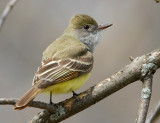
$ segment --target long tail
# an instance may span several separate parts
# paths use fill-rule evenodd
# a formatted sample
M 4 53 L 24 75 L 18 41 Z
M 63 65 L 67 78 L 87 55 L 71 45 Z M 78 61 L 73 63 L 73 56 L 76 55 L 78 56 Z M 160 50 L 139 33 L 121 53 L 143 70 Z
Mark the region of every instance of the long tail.
M 14 108 L 15 110 L 19 110 L 23 109 L 28 106 L 29 103 L 40 93 L 43 89 L 38 88 L 38 85 L 40 84 L 37 84 L 35 85 L 28 91 L 23 95 L 15 105 Z

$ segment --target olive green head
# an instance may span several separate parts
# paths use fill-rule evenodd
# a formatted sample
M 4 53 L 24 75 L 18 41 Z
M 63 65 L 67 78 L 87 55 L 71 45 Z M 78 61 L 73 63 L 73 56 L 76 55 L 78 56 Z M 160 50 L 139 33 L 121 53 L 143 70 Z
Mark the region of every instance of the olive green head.
M 83 14 L 76 14 L 78 15 L 74 15 L 71 19 L 68 27 L 65 31 L 65 33 L 75 33 L 73 32 L 78 31 L 78 34 L 85 33 L 85 32 L 88 33 L 94 33 L 99 32 L 111 26 L 113 24 L 110 24 L 106 23 L 108 24 L 98 25 L 98 24 L 93 18 L 87 15 Z
M 98 25 L 96 21 L 91 17 L 87 15 L 83 14 L 78 14 L 74 16 L 73 16 L 70 21 L 70 26 L 76 29 L 80 29 L 85 28 L 84 26 L 86 26 L 86 30 L 88 27 L 89 25 L 89 27 L 92 26 L 98 27 Z

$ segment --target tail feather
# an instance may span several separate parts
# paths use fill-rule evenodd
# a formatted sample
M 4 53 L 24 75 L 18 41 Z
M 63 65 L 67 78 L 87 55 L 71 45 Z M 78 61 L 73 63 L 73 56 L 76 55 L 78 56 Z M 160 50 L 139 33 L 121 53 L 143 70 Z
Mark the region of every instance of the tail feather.
M 27 92 L 23 95 L 15 105 L 14 108 L 15 110 L 19 110 L 23 109 L 28 106 L 29 103 L 43 90 L 39 88 L 38 89 L 38 85 L 33 86 L 28 92 Z

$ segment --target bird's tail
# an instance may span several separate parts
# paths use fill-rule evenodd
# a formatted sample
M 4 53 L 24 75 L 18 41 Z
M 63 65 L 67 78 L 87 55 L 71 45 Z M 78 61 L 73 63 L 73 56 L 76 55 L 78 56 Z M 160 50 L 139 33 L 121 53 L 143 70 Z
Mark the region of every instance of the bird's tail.
M 23 109 L 28 106 L 28 105 L 35 97 L 36 96 L 43 90 L 39 88 L 38 87 L 39 84 L 38 83 L 35 85 L 28 91 L 23 95 L 15 105 L 14 108 L 15 110 L 19 110 Z

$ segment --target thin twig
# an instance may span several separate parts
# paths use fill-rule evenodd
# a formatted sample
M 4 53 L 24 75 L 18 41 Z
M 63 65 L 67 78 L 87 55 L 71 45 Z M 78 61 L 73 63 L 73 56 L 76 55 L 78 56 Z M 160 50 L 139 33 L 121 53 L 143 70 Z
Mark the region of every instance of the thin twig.
M 153 75 L 151 70 L 145 77 L 143 80 L 143 85 L 141 95 L 141 100 L 139 108 L 139 110 L 136 123 L 145 123 L 146 118 L 148 111 L 150 101 L 152 89 L 152 83 Z
M 155 109 L 147 120 L 146 123 L 155 123 L 156 121 L 160 116 L 160 102 L 159 100 L 158 104 Z
M 18 1 L 19 0 L 10 0 L 3 11 L 0 17 L 0 29 L 1 29 L 3 25 L 6 18 L 11 11 L 14 6 L 15 6 Z
M 42 109 L 46 109 L 52 112 L 56 109 L 55 108 L 54 106 L 43 102 L 37 101 L 32 101 L 29 105 L 29 107 L 39 108 Z M 18 100 L 19 99 L 11 98 L 8 99 L 4 98 L 0 98 L 0 105 L 15 105 L 15 104 Z

